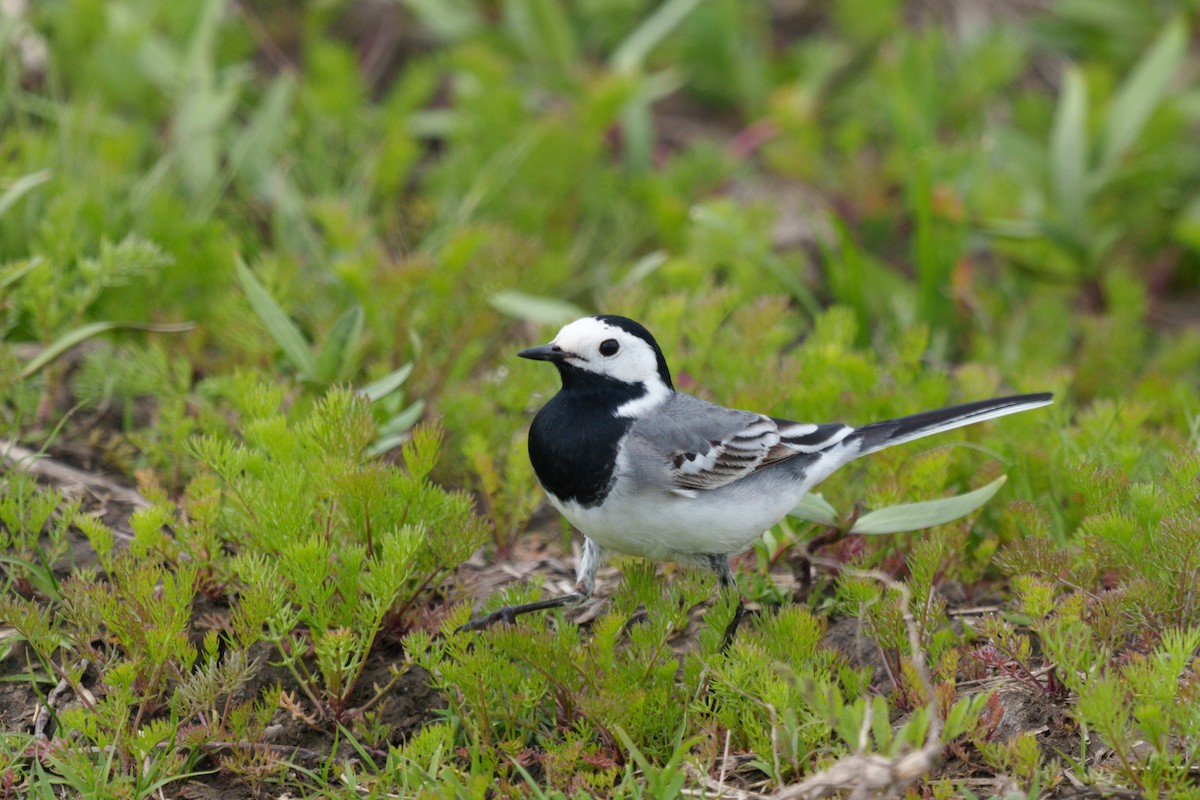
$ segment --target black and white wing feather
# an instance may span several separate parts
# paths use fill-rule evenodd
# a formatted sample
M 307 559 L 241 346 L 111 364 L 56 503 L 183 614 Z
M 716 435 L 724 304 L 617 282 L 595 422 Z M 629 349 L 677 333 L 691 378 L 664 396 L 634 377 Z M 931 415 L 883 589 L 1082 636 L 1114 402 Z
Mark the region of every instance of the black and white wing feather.
M 677 450 L 671 455 L 673 485 L 684 492 L 715 489 L 741 479 L 760 469 L 802 454 L 811 454 L 837 443 L 850 434 L 854 428 L 840 424 L 817 424 L 795 423 L 754 414 L 745 425 L 721 438 L 710 439 L 702 445 Z
M 677 394 L 663 412 L 637 425 L 631 433 L 646 442 L 646 453 L 668 458 L 669 489 L 676 494 L 689 497 L 736 482 L 757 471 L 796 457 L 821 453 L 838 454 L 838 464 L 875 451 L 943 431 L 1049 404 L 1050 394 L 1024 395 L 965 404 L 875 423 L 857 428 L 838 423 L 799 423 L 717 406 L 687 395 Z
M 629 434 L 639 452 L 638 463 L 665 460 L 667 489 L 682 496 L 693 496 L 697 492 L 724 487 L 766 467 L 797 456 L 819 452 L 846 438 L 855 429 L 838 423 L 824 424 L 797 423 L 717 406 L 679 392 L 659 413 L 636 423 Z

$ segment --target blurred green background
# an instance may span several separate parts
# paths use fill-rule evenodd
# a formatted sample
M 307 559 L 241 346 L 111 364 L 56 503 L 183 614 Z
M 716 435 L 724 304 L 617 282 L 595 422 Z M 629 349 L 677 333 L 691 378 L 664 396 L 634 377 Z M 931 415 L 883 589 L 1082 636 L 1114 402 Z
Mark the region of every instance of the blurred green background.
M 1022 3 L 578 0 L 291 2 L 50 0 L 6 6 L 1 104 L 0 257 L 5 294 L 1 326 L 7 362 L 4 424 L 23 435 L 49 431 L 71 404 L 120 412 L 125 433 L 146 423 L 128 404 L 149 393 L 184 398 L 205 380 L 249 369 L 296 375 L 307 392 L 342 381 L 362 386 L 405 369 L 405 385 L 376 410 L 386 451 L 416 419 L 440 419 L 465 459 L 442 467 L 448 480 L 465 483 L 472 457 L 504 460 L 545 377 L 513 364 L 511 351 L 580 313 L 615 312 L 638 318 L 657 334 L 684 386 L 718 400 L 798 418 L 865 419 L 1001 389 L 1058 390 L 1077 403 L 1139 403 L 1170 440 L 1195 442 L 1200 333 L 1200 101 L 1194 3 L 1103 0 Z M 71 372 L 55 358 L 94 325 L 195 323 L 190 333 L 116 332 Z M 124 471 L 155 462 L 179 483 L 189 470 L 174 454 L 127 439 L 108 453 Z M 811 336 L 829 346 L 796 351 Z

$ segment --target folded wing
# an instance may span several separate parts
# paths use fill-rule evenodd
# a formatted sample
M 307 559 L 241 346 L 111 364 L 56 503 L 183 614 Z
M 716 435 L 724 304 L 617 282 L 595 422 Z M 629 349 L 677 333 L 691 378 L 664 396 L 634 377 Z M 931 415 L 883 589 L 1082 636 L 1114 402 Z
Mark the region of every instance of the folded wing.
M 716 489 L 739 480 L 755 472 L 788 459 L 825 452 L 842 442 L 858 446 L 837 449 L 843 462 L 874 451 L 966 425 L 1050 404 L 1052 395 L 1043 393 L 979 401 L 871 424 L 856 428 L 838 423 L 800 423 L 717 406 L 686 395 L 678 394 L 667 414 L 656 415 L 637 426 L 633 432 L 646 441 L 647 451 L 666 455 L 670 490 L 688 498 L 700 491 Z
M 822 424 L 800 423 L 710 405 L 701 401 L 692 401 L 683 410 L 684 414 L 661 417 L 640 427 L 637 433 L 651 440 L 651 451 L 668 454 L 671 488 L 678 494 L 690 496 L 699 491 L 715 489 L 737 481 L 758 470 L 796 456 L 818 452 L 835 444 L 851 434 L 854 428 L 837 423 Z

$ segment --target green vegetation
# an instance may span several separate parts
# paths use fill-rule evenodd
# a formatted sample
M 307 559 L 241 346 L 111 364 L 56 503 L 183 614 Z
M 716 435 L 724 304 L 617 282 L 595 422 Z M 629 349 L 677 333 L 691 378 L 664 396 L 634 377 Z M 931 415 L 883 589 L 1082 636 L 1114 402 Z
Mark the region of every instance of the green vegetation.
M 815 792 L 870 763 L 891 770 L 885 786 L 930 797 L 1054 794 L 1075 786 L 1156 797 L 1200 797 L 1200 147 L 1200 8 L 1195 1 L 1056 0 L 1039 12 L 945 2 L 746 3 L 739 0 L 412 0 L 293 3 L 47 0 L 0 7 L 0 675 L 0 797 L 282 794 L 348 798 L 398 796 L 673 797 L 685 789 Z M 478 633 L 452 633 L 472 613 L 559 589 L 495 576 L 549 552 L 533 575 L 570 550 L 569 534 L 543 508 L 523 443 L 532 412 L 556 387 L 511 356 L 577 314 L 628 314 L 656 333 L 685 391 L 793 419 L 863 422 L 1011 391 L 1056 391 L 1055 406 L 875 454 L 830 479 L 813 502 L 770 532 L 736 566 L 754 613 L 728 651 L 719 642 L 734 607 L 706 574 L 622 560 L 622 580 L 587 622 L 556 611 Z M 30 451 L 80 468 L 95 484 L 36 469 Z

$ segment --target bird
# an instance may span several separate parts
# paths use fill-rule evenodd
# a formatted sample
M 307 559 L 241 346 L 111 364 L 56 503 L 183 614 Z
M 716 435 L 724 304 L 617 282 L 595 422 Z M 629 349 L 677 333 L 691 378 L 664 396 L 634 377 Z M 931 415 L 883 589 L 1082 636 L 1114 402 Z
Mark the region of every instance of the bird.
M 584 603 L 593 595 L 596 573 L 608 552 L 703 567 L 715 572 L 722 590 L 739 590 L 729 561 L 787 515 L 813 487 L 850 461 L 882 449 L 985 420 L 1050 405 L 1052 393 L 1023 394 L 967 403 L 855 427 L 846 424 L 798 422 L 721 406 L 676 390 L 665 356 L 652 334 L 640 323 L 622 316 L 606 314 L 578 319 L 564 326 L 550 343 L 519 351 L 518 357 L 553 364 L 561 377 L 561 389 L 536 414 L 528 435 L 528 452 L 536 478 L 554 507 L 585 537 L 573 593 L 503 608 L 461 626 L 460 630 L 479 630 L 539 610 Z M 727 645 L 746 611 L 739 591 L 735 614 L 724 634 Z

